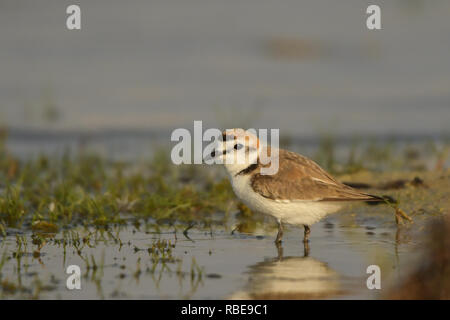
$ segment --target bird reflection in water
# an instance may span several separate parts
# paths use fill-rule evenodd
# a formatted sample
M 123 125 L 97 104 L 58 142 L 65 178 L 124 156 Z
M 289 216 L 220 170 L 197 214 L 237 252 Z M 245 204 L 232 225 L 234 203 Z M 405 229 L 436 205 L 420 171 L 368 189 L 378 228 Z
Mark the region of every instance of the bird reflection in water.
M 283 257 L 283 247 L 277 245 L 278 257 L 268 260 L 266 260 L 249 267 L 249 279 L 247 284 L 243 290 L 235 293 L 229 298 L 234 299 L 321 299 L 334 298 L 342 293 L 339 274 L 327 266 L 327 264 L 318 260 L 308 256 L 309 251 L 305 246 L 305 255 L 302 257 L 288 256 L 290 257 Z

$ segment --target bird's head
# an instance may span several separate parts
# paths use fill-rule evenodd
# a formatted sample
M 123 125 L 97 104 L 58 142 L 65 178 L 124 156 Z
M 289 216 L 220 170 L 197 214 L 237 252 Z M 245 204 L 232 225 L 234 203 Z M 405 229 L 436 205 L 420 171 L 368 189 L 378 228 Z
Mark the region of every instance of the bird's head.
M 258 161 L 258 157 L 262 146 L 259 139 L 252 133 L 243 129 L 228 129 L 222 132 L 222 136 L 218 139 L 215 147 L 209 156 L 210 159 L 214 159 L 215 162 L 224 164 L 228 172 L 233 175 L 248 167 L 252 164 L 256 164 Z

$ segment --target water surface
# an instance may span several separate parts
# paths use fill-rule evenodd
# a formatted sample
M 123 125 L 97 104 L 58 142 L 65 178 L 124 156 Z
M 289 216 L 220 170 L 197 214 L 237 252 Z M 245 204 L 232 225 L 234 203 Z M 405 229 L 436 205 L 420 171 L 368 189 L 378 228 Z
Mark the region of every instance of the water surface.
M 9 234 L 1 243 L 1 251 L 7 258 L 2 270 L 3 276 L 2 280 L 23 287 L 12 292 L 3 291 L 4 298 L 25 297 L 76 299 L 120 298 L 129 299 L 318 299 L 377 298 L 408 274 L 421 253 L 421 245 L 418 228 L 408 227 L 396 228 L 389 216 L 379 217 L 359 211 L 359 217 L 344 212 L 328 218 L 312 227 L 309 252 L 305 252 L 302 241 L 302 229 L 292 227 L 287 230 L 281 250 L 273 244 L 276 230 L 257 230 L 250 234 L 244 234 L 215 227 L 211 230 L 190 229 L 186 237 L 179 230 L 176 235 L 172 230 L 164 230 L 160 233 L 150 229 L 146 231 L 144 223 L 138 230 L 134 226 L 110 228 L 110 232 L 76 228 L 66 234 L 66 239 L 79 239 L 79 244 L 75 246 L 69 241 L 65 249 L 63 245 L 49 242 L 41 247 L 40 254 L 36 254 L 37 245 L 33 245 L 30 234 L 23 234 L 29 243 L 22 253 L 18 250 L 16 230 L 10 229 Z M 80 266 L 82 273 L 82 290 L 67 290 L 65 268 L 74 264 Z M 369 290 L 366 285 L 367 277 L 366 270 L 369 265 L 379 265 L 382 271 L 382 290 Z M 154 255 L 155 242 L 163 240 L 171 242 L 161 247 L 170 247 L 170 253 Z M 63 235 L 59 232 L 53 238 L 64 239 Z M 82 242 L 89 234 L 89 241 Z

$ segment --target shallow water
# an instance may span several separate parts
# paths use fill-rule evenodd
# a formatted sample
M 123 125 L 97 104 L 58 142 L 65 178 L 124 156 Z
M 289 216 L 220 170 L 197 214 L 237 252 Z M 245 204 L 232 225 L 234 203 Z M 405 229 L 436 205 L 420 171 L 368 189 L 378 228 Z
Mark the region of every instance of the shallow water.
M 418 235 L 421 228 L 417 226 L 396 228 L 392 216 L 375 214 L 371 208 L 365 216 L 365 206 L 356 214 L 345 212 L 332 216 L 313 226 L 310 241 L 309 255 L 305 257 L 305 251 L 301 239 L 303 235 L 301 228 L 288 227 L 281 250 L 277 249 L 273 242 L 276 231 L 255 230 L 252 234 L 231 233 L 228 228 L 215 227 L 211 230 L 190 229 L 186 237 L 179 231 L 163 230 L 160 234 L 143 226 L 138 230 L 132 226 L 110 228 L 110 233 L 89 229 L 92 233 L 85 245 L 80 239 L 79 251 L 69 242 L 65 249 L 49 240 L 42 248 L 39 255 L 33 253 L 38 246 L 33 244 L 30 233 L 22 235 L 27 239 L 27 245 L 22 254 L 18 254 L 17 239 L 13 229 L 8 230 L 9 235 L 1 241 L 0 254 L 5 254 L 7 259 L 2 269 L 2 283 L 15 284 L 16 289 L 9 292 L 4 290 L 2 298 L 41 298 L 86 299 L 109 298 L 163 299 L 222 299 L 285 298 L 302 299 L 315 298 L 336 299 L 365 298 L 372 299 L 380 297 L 385 291 L 408 273 L 420 255 L 422 244 L 415 239 L 424 239 Z M 66 268 L 70 265 L 78 265 L 81 269 L 81 290 L 70 290 L 66 288 Z M 369 265 L 378 265 L 381 269 L 381 290 L 368 290 L 366 284 L 367 277 L 366 270 Z M 168 239 L 173 246 L 170 253 L 156 259 L 148 250 L 159 239 Z M 79 238 L 88 237 L 88 230 L 78 228 Z M 78 236 L 66 235 L 66 239 L 78 239 Z M 62 240 L 62 232 L 53 237 Z M 93 267 L 92 254 L 97 267 Z M 20 283 L 23 290 L 18 289 Z

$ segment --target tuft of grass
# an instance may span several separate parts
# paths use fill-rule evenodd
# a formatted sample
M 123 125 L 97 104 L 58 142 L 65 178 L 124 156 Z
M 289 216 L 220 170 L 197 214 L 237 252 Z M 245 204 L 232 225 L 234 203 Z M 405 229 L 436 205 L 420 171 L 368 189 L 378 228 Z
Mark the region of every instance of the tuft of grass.
M 128 220 L 137 221 L 141 219 L 154 224 L 157 229 L 162 225 L 173 226 L 181 224 L 184 230 L 193 225 L 200 227 L 209 228 L 214 224 L 227 222 L 230 212 L 236 209 L 237 202 L 229 182 L 217 173 L 217 169 L 203 166 L 176 166 L 171 163 L 169 149 L 156 149 L 152 159 L 139 163 L 131 163 L 120 161 L 111 161 L 98 155 L 82 152 L 74 156 L 67 152 L 59 157 L 51 157 L 44 155 L 24 160 L 15 158 L 6 148 L 6 131 L 0 130 L 0 235 L 5 236 L 7 228 L 15 227 L 42 233 L 50 233 L 80 225 L 106 229 L 113 224 L 118 225 L 125 224 Z M 364 146 L 356 143 L 351 147 L 347 162 L 343 164 L 338 162 L 336 142 L 332 135 L 324 133 L 314 159 L 326 169 L 338 175 L 374 170 L 381 168 L 397 168 L 415 170 L 422 167 L 424 162 L 423 152 L 415 147 L 406 146 L 402 153 L 398 151 L 399 147 L 392 143 L 382 144 L 374 142 Z M 449 148 L 445 146 L 437 148 L 435 154 L 440 170 L 445 167 L 445 151 Z M 407 166 L 413 159 L 415 164 Z M 428 150 L 434 146 L 428 145 Z
M 157 151 L 151 161 L 142 165 L 119 162 L 111 162 L 99 156 L 90 154 L 80 154 L 75 157 L 66 154 L 59 158 L 52 158 L 42 155 L 34 159 L 22 160 L 14 159 L 14 174 L 10 174 L 11 170 L 11 158 L 4 149 L 0 154 L 0 176 L 6 181 L 3 190 L 0 184 L 0 234 L 5 234 L 6 228 L 13 227 L 32 230 L 38 232 L 55 232 L 61 228 L 78 225 L 93 226 L 104 228 L 112 224 L 123 224 L 129 218 L 137 220 L 142 218 L 171 225 L 178 223 L 189 224 L 195 221 L 208 227 L 214 213 L 227 210 L 234 197 L 228 182 L 222 180 L 217 182 L 210 178 L 205 178 L 199 168 L 173 166 L 165 150 Z M 201 183 L 194 181 L 199 175 Z
M 16 227 L 21 225 L 25 218 L 27 211 L 26 205 L 20 191 L 20 188 L 16 186 L 7 185 L 6 190 L 4 196 L 0 198 L 0 217 L 8 227 L 9 226 Z

